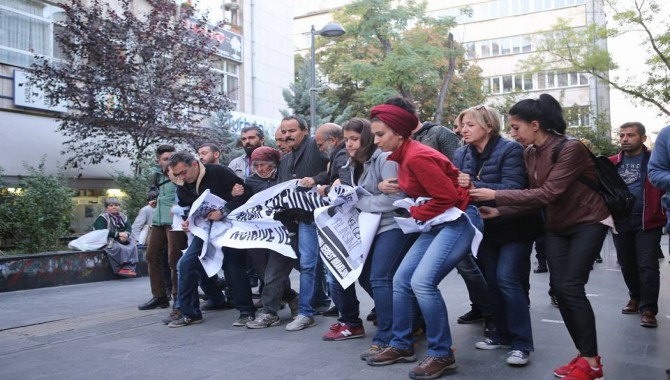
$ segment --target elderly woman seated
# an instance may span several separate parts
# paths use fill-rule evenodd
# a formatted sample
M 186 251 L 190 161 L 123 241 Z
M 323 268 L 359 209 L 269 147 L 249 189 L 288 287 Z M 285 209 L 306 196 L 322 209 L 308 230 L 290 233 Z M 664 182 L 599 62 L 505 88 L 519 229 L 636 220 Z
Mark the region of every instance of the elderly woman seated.
M 103 249 L 106 253 L 112 269 L 114 273 L 121 277 L 127 278 L 136 277 L 135 267 L 138 260 L 138 251 L 135 242 L 130 238 L 131 230 L 131 226 L 126 215 L 120 212 L 120 204 L 117 198 L 110 198 L 105 201 L 105 211 L 94 221 L 94 228 L 97 230 L 107 229 L 109 231 L 108 236 L 108 243 Z

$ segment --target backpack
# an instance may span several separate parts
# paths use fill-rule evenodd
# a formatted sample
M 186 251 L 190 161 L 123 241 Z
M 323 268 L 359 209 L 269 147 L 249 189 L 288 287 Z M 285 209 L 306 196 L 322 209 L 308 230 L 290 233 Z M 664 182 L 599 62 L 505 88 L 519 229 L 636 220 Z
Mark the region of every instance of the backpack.
M 594 181 L 582 175 L 578 180 L 602 196 L 615 222 L 622 222 L 629 218 L 635 204 L 636 198 L 630 191 L 618 172 L 615 165 L 610 161 L 608 157 L 600 155 L 596 156 L 585 146 L 595 166 L 597 174 L 597 181 Z M 555 164 L 563 146 L 568 140 L 577 140 L 572 138 L 566 138 L 559 143 L 554 149 L 551 159 L 552 163 Z

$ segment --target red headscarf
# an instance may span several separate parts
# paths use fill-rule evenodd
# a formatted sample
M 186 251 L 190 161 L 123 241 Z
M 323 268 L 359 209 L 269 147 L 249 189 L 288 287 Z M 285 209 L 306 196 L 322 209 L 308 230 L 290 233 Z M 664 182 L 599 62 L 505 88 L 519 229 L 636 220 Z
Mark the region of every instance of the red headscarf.
M 413 114 L 398 106 L 387 104 L 382 104 L 374 107 L 370 113 L 370 119 L 376 118 L 382 121 L 390 128 L 399 135 L 405 138 L 411 137 L 412 132 L 417 126 L 419 121 L 416 115 Z
M 281 155 L 278 150 L 266 146 L 262 146 L 255 149 L 254 150 L 251 155 L 251 161 L 261 161 L 272 162 L 276 164 L 280 161 Z

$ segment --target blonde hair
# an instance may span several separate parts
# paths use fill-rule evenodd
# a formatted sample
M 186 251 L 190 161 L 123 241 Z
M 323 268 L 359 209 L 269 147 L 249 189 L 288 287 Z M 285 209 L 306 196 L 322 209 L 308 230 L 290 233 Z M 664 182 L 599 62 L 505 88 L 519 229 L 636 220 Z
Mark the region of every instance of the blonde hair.
M 461 112 L 455 120 L 455 124 L 459 127 L 462 127 L 462 119 L 467 115 L 471 115 L 480 126 L 489 126 L 491 129 L 489 133 L 492 136 L 499 136 L 501 128 L 501 117 L 499 112 L 494 108 L 484 105 L 479 105 L 477 106 L 471 107 Z

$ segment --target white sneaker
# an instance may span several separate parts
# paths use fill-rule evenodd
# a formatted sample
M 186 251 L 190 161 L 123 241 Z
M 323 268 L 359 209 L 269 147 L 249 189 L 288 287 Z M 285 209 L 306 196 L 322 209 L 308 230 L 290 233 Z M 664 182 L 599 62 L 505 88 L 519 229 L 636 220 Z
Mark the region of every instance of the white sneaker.
M 487 338 L 483 341 L 478 342 L 474 345 L 477 349 L 490 350 L 502 348 L 511 348 L 511 346 L 502 343 L 497 341 L 495 341 L 489 338 Z
M 310 327 L 315 326 L 316 322 L 313 317 L 307 316 L 300 314 L 291 322 L 286 326 L 286 331 L 298 331 Z
M 508 356 L 506 360 L 508 364 L 513 365 L 522 366 L 528 364 L 529 360 L 529 353 L 526 351 L 517 350 L 514 350 L 510 351 Z

